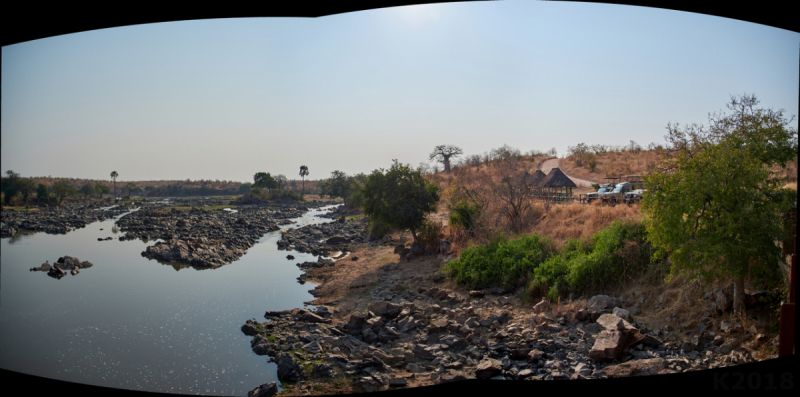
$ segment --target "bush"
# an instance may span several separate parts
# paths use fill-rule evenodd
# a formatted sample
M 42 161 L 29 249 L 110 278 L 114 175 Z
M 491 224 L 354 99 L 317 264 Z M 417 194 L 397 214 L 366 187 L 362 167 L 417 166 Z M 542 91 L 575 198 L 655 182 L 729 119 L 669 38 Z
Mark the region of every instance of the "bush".
M 419 244 L 426 249 L 426 253 L 434 253 L 440 246 L 441 241 L 444 236 L 442 223 L 426 220 L 426 222 L 421 226 L 417 236 Z
M 384 237 L 384 236 L 392 231 L 392 228 L 387 224 L 374 219 L 370 219 L 368 230 L 368 239 L 379 239 Z
M 480 207 L 475 204 L 470 204 L 467 200 L 463 200 L 452 206 L 452 212 L 449 217 L 449 222 L 452 227 L 462 227 L 466 229 L 471 230 L 474 226 L 475 221 L 480 213 Z
M 616 221 L 607 228 L 596 233 L 589 242 L 578 240 L 571 240 L 562 248 L 561 253 L 550 258 L 535 270 L 533 278 L 528 287 L 528 293 L 533 299 L 541 295 L 545 289 L 550 300 L 565 297 L 571 292 L 581 295 L 587 295 L 615 287 L 639 274 L 651 264 L 649 244 L 645 241 L 645 229 L 641 223 Z
M 466 284 L 471 288 L 481 288 L 497 284 L 510 288 L 516 288 L 520 282 L 528 277 L 555 249 L 554 243 L 548 238 L 533 234 L 531 235 L 523 235 L 516 239 L 510 240 L 503 235 L 498 235 L 486 244 L 470 247 L 463 250 L 459 259 L 454 260 L 448 263 L 445 268 L 445 273 L 453 277 L 457 282 Z

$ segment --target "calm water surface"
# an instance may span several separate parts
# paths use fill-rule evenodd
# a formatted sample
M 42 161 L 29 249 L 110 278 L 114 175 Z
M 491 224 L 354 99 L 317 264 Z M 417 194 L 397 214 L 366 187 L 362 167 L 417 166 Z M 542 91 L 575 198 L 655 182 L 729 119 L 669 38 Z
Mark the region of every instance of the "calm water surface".
M 202 269 L 150 260 L 139 254 L 156 241 L 96 241 L 101 237 L 115 236 L 112 219 L 92 224 L 64 235 L 25 233 L 0 240 L 0 368 L 33 375 L 85 384 L 126 389 L 185 394 L 243 395 L 263 382 L 277 381 L 275 364 L 251 351 L 248 338 L 239 329 L 251 317 L 263 322 L 264 311 L 303 307 L 303 302 L 313 300 L 308 291 L 313 285 L 299 285 L 295 279 L 301 274 L 295 263 L 317 259 L 313 255 L 290 251 L 295 260 L 286 260 L 287 251 L 277 249 L 280 232 L 267 233 L 238 260 L 217 269 Z M 92 262 L 94 266 L 59 280 L 28 269 L 67 255 Z M 332 221 L 318 216 L 323 211 L 311 211 L 285 228 Z

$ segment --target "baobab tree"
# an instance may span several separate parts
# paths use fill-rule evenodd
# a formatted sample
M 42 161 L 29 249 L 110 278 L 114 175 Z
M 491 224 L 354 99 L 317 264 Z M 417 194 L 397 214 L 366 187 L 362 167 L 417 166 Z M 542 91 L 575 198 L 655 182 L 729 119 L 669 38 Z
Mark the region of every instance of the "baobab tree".
M 114 199 L 115 203 L 117 201 L 116 188 L 116 178 L 118 177 L 118 173 L 116 171 L 112 171 L 110 175 L 114 183 Z
M 435 160 L 444 164 L 444 171 L 450 171 L 450 159 L 458 156 L 464 153 L 461 148 L 451 145 L 440 145 L 435 147 L 433 151 L 429 156 L 429 160 Z
M 301 165 L 300 170 L 300 174 L 298 174 L 302 177 L 303 181 L 303 193 L 302 193 L 304 196 L 304 177 L 308 175 L 309 175 L 308 167 L 304 165 Z

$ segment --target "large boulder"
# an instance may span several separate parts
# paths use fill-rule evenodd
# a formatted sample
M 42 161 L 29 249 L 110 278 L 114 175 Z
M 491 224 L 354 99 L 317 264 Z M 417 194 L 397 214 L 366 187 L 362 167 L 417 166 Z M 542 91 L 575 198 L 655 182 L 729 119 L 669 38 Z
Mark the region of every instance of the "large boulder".
M 282 352 L 277 354 L 274 358 L 274 360 L 278 366 L 277 373 L 279 380 L 296 381 L 304 380 L 305 376 L 303 372 L 303 368 L 300 362 L 290 354 Z
M 346 332 L 352 335 L 358 335 L 362 333 L 362 330 L 366 324 L 367 319 L 367 315 L 363 313 L 357 313 L 352 315 L 351 315 L 346 326 L 345 325 Z
M 593 319 L 595 319 L 604 313 L 612 313 L 613 308 L 622 306 L 616 298 L 605 295 L 596 295 L 589 299 L 586 304 L 586 309 L 590 314 Z
M 488 379 L 500 374 L 503 368 L 503 364 L 498 360 L 489 358 L 485 359 L 478 364 L 475 369 L 475 374 L 477 378 L 482 379 Z
M 403 308 L 401 305 L 385 301 L 378 301 L 371 303 L 368 310 L 375 314 L 382 317 L 393 318 L 397 317 L 401 312 Z
M 247 397 L 270 397 L 276 395 L 278 392 L 278 388 L 275 382 L 268 382 L 270 383 L 265 383 L 248 392 Z
M 643 340 L 644 336 L 639 333 L 638 330 L 629 323 L 616 315 L 610 314 L 603 314 L 597 319 L 597 323 L 604 329 L 596 338 L 592 349 L 588 352 L 589 357 L 599 362 L 621 359 L 627 351 L 628 347 Z

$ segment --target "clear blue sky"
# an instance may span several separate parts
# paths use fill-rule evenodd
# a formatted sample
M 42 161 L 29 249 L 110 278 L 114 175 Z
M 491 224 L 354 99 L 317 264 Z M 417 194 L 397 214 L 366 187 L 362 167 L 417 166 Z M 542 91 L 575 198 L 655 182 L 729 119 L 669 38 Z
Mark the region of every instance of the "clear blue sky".
M 122 180 L 207 179 L 250 181 L 258 170 L 299 179 L 299 165 L 308 165 L 311 179 L 327 178 L 334 169 L 352 174 L 390 166 L 392 159 L 418 166 L 439 143 L 461 146 L 466 154 L 481 153 L 506 144 L 525 151 L 557 149 L 560 156 L 576 143 L 623 145 L 633 140 L 641 144 L 662 143 L 668 122 L 707 124 L 708 113 L 723 110 L 731 95 L 756 94 L 763 107 L 786 110 L 788 116 L 797 115 L 800 33 L 726 18 L 653 8 L 607 4 L 509 1 L 421 5 L 362 11 L 317 18 L 245 18 L 158 23 L 81 32 L 2 47 L 2 172 L 11 169 L 23 175 L 107 179 L 115 169 Z

